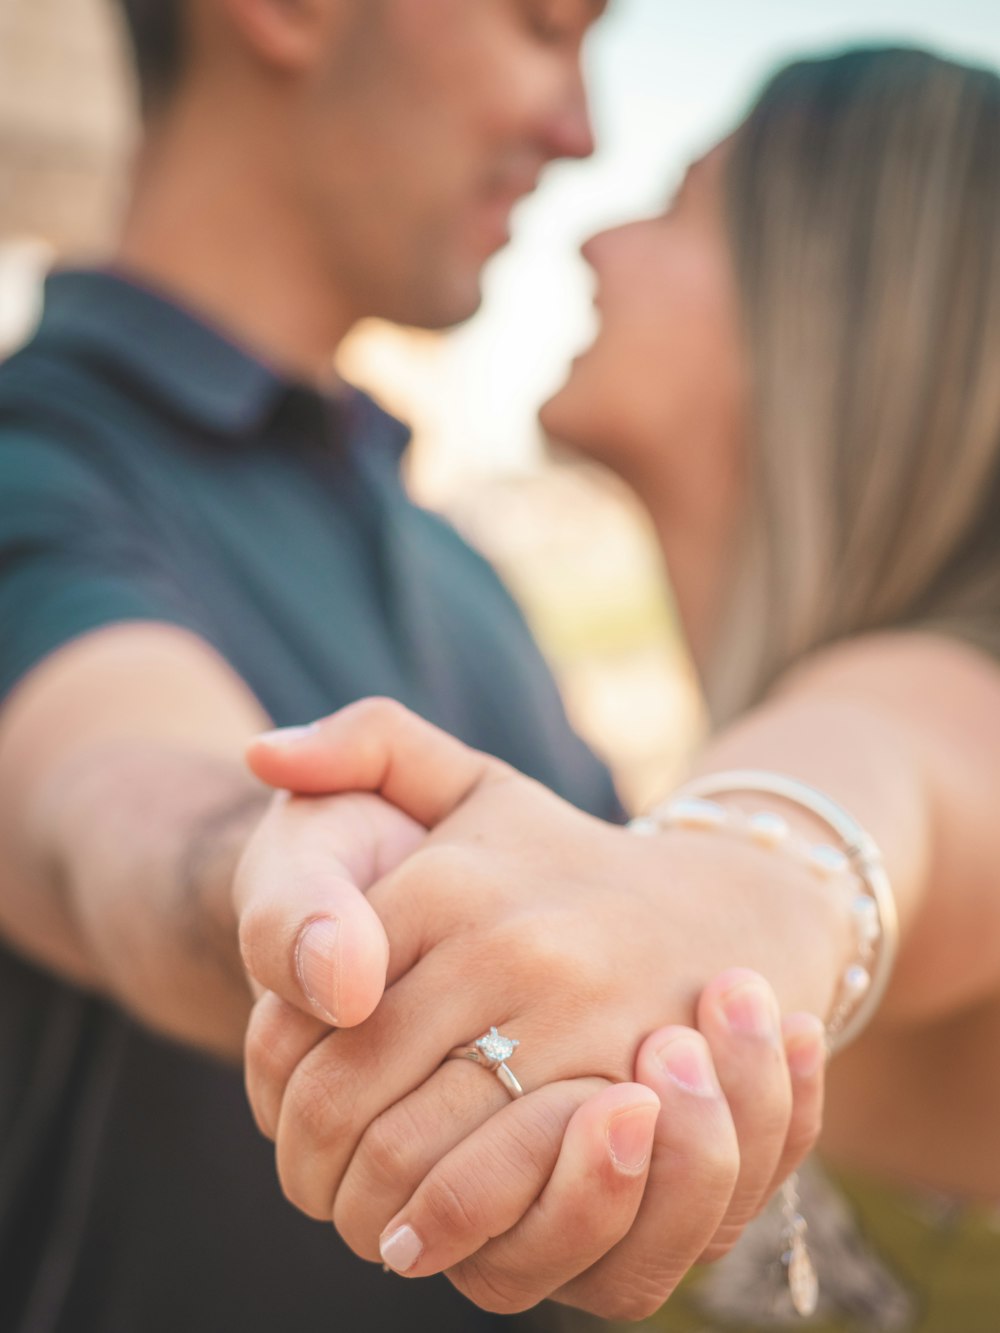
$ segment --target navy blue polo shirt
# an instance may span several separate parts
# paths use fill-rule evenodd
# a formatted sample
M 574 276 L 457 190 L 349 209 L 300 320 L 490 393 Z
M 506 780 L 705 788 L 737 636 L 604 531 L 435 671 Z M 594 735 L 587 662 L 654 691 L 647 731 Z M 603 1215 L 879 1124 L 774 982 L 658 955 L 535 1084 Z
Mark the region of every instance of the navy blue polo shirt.
M 0 366 L 0 697 L 60 644 L 108 623 L 147 619 L 181 625 L 202 636 L 240 673 L 278 726 L 310 720 L 367 694 L 391 695 L 466 741 L 503 758 L 594 813 L 615 817 L 619 811 L 607 775 L 568 727 L 555 687 L 516 607 L 488 565 L 444 521 L 409 502 L 398 474 L 407 431 L 366 396 L 352 390 L 335 398 L 289 380 L 165 297 L 109 272 L 66 272 L 49 278 L 41 327 L 27 347 Z M 139 1029 L 127 1016 L 0 949 L 0 1324 L 6 1333 L 350 1333 L 392 1329 L 471 1333 L 504 1324 L 464 1303 L 442 1279 L 407 1284 L 351 1256 L 331 1229 L 301 1217 L 280 1195 L 270 1146 L 253 1129 L 239 1074 Z

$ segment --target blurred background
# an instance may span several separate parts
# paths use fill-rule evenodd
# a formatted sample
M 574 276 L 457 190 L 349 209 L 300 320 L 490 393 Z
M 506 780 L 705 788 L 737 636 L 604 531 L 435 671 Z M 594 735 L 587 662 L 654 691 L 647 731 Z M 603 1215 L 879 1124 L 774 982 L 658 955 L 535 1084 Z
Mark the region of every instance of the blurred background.
M 698 692 L 670 608 L 670 598 L 643 517 L 621 489 L 594 469 L 549 457 L 534 421 L 538 403 L 557 385 L 570 357 L 589 339 L 593 316 L 588 274 L 576 251 L 592 231 L 660 207 L 689 160 L 734 126 L 758 86 L 777 64 L 802 53 L 865 41 L 915 43 L 1000 66 L 1000 15 L 996 0 L 707 0 L 696 7 L 663 0 L 615 0 L 591 41 L 588 58 L 599 153 L 587 163 L 551 168 L 542 188 L 518 210 L 514 243 L 489 267 L 484 308 L 468 325 L 444 336 L 371 324 L 358 329 L 342 350 L 340 369 L 415 426 L 408 478 L 418 499 L 444 510 L 498 566 L 523 605 L 562 683 L 574 722 L 614 766 L 626 801 L 638 808 L 661 793 L 697 742 L 703 723 Z M 14 347 L 33 327 L 43 272 L 58 259 L 99 259 L 114 230 L 134 129 L 133 101 L 111 0 L 0 0 L 0 356 Z

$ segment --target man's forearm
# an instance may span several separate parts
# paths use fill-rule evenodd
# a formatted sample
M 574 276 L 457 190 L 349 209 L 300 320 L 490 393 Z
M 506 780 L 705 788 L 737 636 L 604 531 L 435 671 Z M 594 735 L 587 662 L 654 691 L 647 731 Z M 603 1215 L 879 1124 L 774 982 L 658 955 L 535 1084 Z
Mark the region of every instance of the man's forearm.
M 267 806 L 268 794 L 233 762 L 159 745 L 134 743 L 90 751 L 54 777 L 38 803 L 31 833 L 40 890 L 49 895 L 72 934 L 94 983 L 154 1029 L 238 1059 L 251 997 L 238 954 L 236 923 L 229 895 L 233 873 L 246 840 Z

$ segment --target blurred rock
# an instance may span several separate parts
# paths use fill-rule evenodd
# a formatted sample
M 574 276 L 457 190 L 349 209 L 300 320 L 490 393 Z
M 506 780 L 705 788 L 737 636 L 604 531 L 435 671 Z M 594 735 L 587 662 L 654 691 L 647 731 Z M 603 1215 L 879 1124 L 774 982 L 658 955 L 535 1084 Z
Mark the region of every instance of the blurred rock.
M 132 95 L 125 72 L 122 43 L 112 0 L 0 0 L 0 244 L 25 238 L 47 241 L 60 253 L 88 255 L 100 252 L 108 238 L 121 201 L 123 172 L 132 135 Z

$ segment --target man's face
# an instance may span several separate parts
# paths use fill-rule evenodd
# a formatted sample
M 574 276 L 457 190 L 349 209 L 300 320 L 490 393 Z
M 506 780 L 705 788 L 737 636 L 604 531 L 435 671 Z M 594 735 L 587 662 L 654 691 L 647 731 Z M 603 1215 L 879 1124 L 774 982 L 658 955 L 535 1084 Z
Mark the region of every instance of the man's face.
M 480 303 L 480 272 L 486 260 L 508 240 L 511 210 L 536 184 L 543 167 L 555 158 L 588 156 L 593 146 L 580 65 L 582 40 L 606 0 L 357 0 L 356 18 L 302 103 L 296 177 L 319 234 L 319 251 L 356 317 L 374 315 L 425 327 L 443 327 L 469 317 Z

